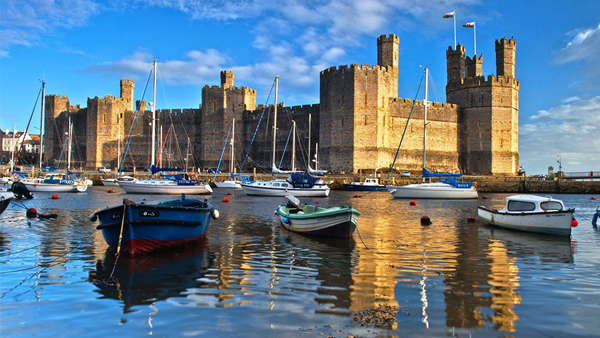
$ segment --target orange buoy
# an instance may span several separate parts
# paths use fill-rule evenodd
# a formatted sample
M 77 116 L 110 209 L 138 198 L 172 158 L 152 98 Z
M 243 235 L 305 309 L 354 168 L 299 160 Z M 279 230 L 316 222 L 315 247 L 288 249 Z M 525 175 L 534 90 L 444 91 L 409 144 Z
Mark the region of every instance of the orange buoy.
M 38 213 L 36 209 L 34 208 L 30 208 L 26 210 L 26 216 L 29 218 L 33 218 L 37 217 Z
M 414 206 L 417 204 L 415 200 L 411 200 L 409 203 L 409 205 Z
M 430 216 L 425 215 L 423 216 L 422 216 L 420 220 L 422 226 L 423 225 L 431 225 L 432 223 L 430 218 L 428 217 Z
M 58 194 L 53 194 L 51 197 L 51 199 L 59 199 Z
M 594 195 L 593 197 L 592 195 L 591 200 L 597 200 L 597 199 Z
M 573 219 L 571 223 L 572 228 L 573 227 L 577 227 L 578 225 L 578 221 L 575 219 Z
M 468 217 L 467 221 L 468 223 L 472 223 L 475 222 L 475 217 L 471 216 L 469 217 Z
M 114 191 L 110 189 L 106 192 L 110 193 L 114 193 Z
M 232 193 L 230 192 L 228 192 L 227 195 L 232 195 Z
M 360 196 L 356 194 L 357 195 L 352 196 L 355 198 L 359 198 Z
M 229 198 L 228 197 L 224 197 L 222 200 L 222 202 L 226 203 L 229 202 Z
M 488 199 L 488 196 L 484 195 L 483 197 L 482 195 L 482 199 Z

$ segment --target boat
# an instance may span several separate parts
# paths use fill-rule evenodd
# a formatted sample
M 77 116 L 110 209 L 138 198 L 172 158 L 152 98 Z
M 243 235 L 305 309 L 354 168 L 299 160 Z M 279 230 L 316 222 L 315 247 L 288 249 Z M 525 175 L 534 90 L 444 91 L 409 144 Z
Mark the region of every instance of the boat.
M 235 159 L 234 154 L 235 127 L 235 119 L 233 119 L 231 124 L 230 131 L 232 135 L 230 142 L 230 158 L 229 165 L 230 175 L 230 179 L 222 182 L 217 182 L 215 181 L 215 185 L 219 188 L 238 189 L 242 189 L 241 184 L 240 186 L 239 180 L 235 180 L 236 177 L 243 177 L 245 176 L 236 175 L 234 172 L 234 163 Z M 220 165 L 225 148 L 227 144 L 227 140 L 226 139 L 223 149 L 219 163 L 215 171 L 215 180 L 219 171 Z
M 490 208 L 483 206 L 479 206 L 477 214 L 478 218 L 492 225 L 504 228 L 529 232 L 547 234 L 561 236 L 570 236 L 572 227 L 578 223 L 574 222 L 574 209 L 566 209 L 562 201 L 548 196 L 544 197 L 533 195 L 514 195 L 506 198 L 506 204 L 504 208 L 500 210 Z
M 0 213 L 1 215 L 6 208 L 7 208 L 10 203 L 10 201 L 14 198 L 14 194 L 12 192 L 8 191 L 0 191 Z
M 299 200 L 292 195 L 286 196 L 287 204 L 279 206 L 276 211 L 280 218 L 281 223 L 284 228 L 297 233 L 308 235 L 335 237 L 350 237 L 356 229 L 357 225 L 357 218 L 360 214 L 357 210 L 349 206 L 343 206 L 327 208 L 323 208 L 316 205 L 300 204 Z
M 42 178 L 26 178 L 19 181 L 23 183 L 30 192 L 87 192 L 88 186 L 84 179 L 74 179 L 61 174 L 47 174 Z
M 597 208 L 592 218 L 592 222 L 591 222 L 593 227 L 597 227 L 597 223 L 599 218 L 600 218 L 600 207 L 597 207 Z
M 424 107 L 424 122 L 423 145 L 422 183 L 405 185 L 404 186 L 392 185 L 387 187 L 394 198 L 440 199 L 471 199 L 478 198 L 478 193 L 472 182 L 457 182 L 456 178 L 462 176 L 461 174 L 441 173 L 431 173 L 426 168 L 426 150 L 427 128 L 428 89 L 428 82 L 429 70 L 426 66 L 424 70 L 425 84 L 425 91 L 423 103 Z M 439 182 L 431 182 L 432 177 L 437 177 L 443 179 Z M 426 183 L 426 178 L 431 181 Z
M 278 169 L 275 164 L 277 113 L 277 98 L 279 77 L 275 77 L 275 98 L 273 126 L 272 172 L 274 175 L 281 174 L 291 174 L 287 179 L 274 179 L 267 181 L 248 180 L 240 182 L 243 190 L 248 196 L 276 196 L 283 197 L 290 195 L 304 197 L 328 197 L 330 189 L 322 179 L 306 174 L 299 173 L 294 170 L 290 171 L 283 171 Z
M 349 184 L 344 184 L 345 190 L 352 191 L 387 191 L 387 187 L 385 185 L 379 184 L 379 180 L 376 178 L 367 178 L 362 182 L 353 182 Z
M 126 181 L 117 179 L 118 184 L 126 193 L 137 194 L 187 194 L 191 195 L 206 194 L 212 193 L 212 189 L 208 183 L 201 183 L 196 179 L 192 179 L 186 174 L 176 174 L 161 178 L 155 179 L 135 179 L 130 181 Z M 152 125 L 151 148 L 150 147 L 151 156 L 150 171 L 152 175 L 161 172 L 169 172 L 182 171 L 182 169 L 176 168 L 159 168 L 155 166 L 155 157 L 156 129 L 155 125 L 156 119 L 156 114 L 155 110 L 156 104 L 156 82 L 157 62 L 155 59 L 153 65 L 154 85 L 153 90 L 152 119 Z
M 102 178 L 101 181 L 103 185 L 108 186 L 118 186 L 120 181 L 121 182 L 132 182 L 137 180 L 137 179 L 131 176 L 126 175 L 124 176 L 120 176 L 116 178 Z
M 220 216 L 218 212 L 207 200 L 187 199 L 183 193 L 180 199 L 163 202 L 155 204 L 135 203 L 127 199 L 122 200 L 124 204 L 94 212 L 90 217 L 90 220 L 100 222 L 96 229 L 101 230 L 104 239 L 111 249 L 115 249 L 130 257 L 147 254 L 159 250 L 178 246 L 182 246 L 205 237 L 210 223 L 210 218 L 216 219 Z

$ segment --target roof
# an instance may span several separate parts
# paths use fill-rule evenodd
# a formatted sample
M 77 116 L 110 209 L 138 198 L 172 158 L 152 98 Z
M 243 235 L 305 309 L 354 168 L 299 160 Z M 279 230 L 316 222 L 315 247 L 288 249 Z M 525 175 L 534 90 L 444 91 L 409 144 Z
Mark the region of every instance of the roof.
M 509 196 L 505 199 L 510 200 L 519 200 L 524 201 L 537 202 L 553 200 L 559 201 L 559 200 L 554 199 L 550 196 L 543 196 L 545 197 L 534 195 L 512 195 L 514 196 Z

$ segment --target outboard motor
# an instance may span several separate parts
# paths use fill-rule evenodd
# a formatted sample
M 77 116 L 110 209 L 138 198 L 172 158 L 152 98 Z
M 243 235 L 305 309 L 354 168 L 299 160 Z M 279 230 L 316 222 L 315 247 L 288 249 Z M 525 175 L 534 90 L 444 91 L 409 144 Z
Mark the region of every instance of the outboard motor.
M 9 190 L 12 191 L 16 198 L 20 200 L 24 198 L 27 199 L 33 199 L 33 195 L 28 189 L 24 183 L 20 182 L 14 182 Z
M 287 195 L 286 197 L 287 201 L 287 207 L 291 209 L 300 209 L 300 201 L 295 197 L 291 195 Z

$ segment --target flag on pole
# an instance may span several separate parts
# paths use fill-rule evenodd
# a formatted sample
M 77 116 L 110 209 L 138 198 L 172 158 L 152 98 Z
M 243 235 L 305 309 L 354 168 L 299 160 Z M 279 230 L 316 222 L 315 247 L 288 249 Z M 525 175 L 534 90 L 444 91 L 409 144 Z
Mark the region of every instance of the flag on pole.
M 449 12 L 444 15 L 443 18 L 453 18 L 455 14 L 455 11 L 451 11 L 453 12 Z
M 470 22 L 465 24 L 464 23 L 463 27 L 470 28 L 474 28 L 475 26 L 475 22 Z

